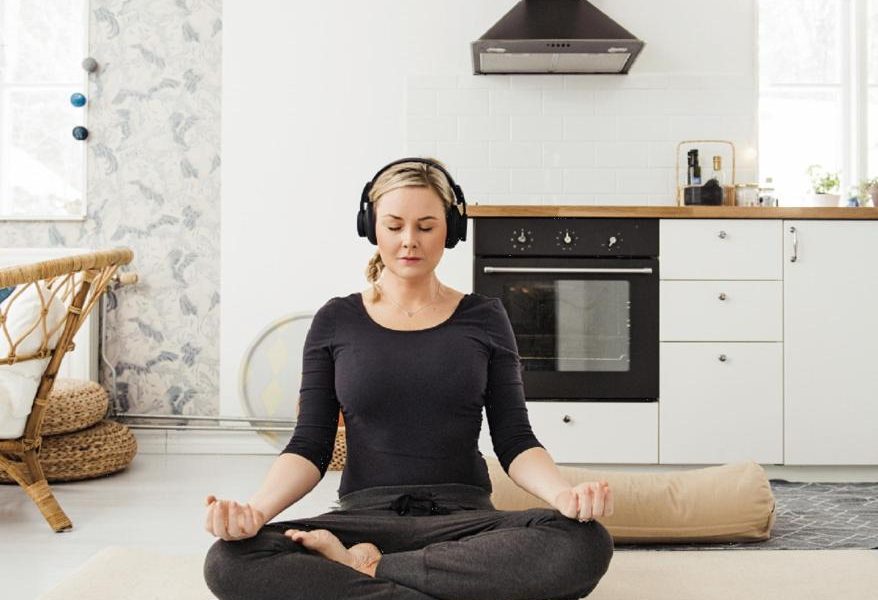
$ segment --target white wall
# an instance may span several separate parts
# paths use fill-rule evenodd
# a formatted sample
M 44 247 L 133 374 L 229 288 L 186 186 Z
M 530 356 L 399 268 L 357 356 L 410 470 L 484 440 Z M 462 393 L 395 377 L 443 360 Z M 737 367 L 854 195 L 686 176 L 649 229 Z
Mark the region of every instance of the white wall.
M 260 8 L 234 2 L 224 4 L 222 214 L 221 414 L 240 414 L 236 392 L 238 368 L 246 347 L 265 325 L 286 313 L 316 309 L 330 298 L 366 288 L 363 270 L 375 248 L 355 234 L 355 214 L 362 185 L 386 162 L 410 153 L 432 155 L 446 162 L 471 203 L 673 204 L 675 148 L 678 141 L 691 138 L 729 138 L 738 145 L 739 181 L 753 179 L 756 136 L 755 19 L 753 1 L 693 0 L 602 0 L 593 2 L 647 44 L 628 76 L 473 76 L 469 45 L 514 4 L 514 0 L 373 0 L 369 2 L 326 0 L 318 3 L 263 2 Z M 471 291 L 471 238 L 447 254 L 438 272 L 444 282 L 463 291 Z

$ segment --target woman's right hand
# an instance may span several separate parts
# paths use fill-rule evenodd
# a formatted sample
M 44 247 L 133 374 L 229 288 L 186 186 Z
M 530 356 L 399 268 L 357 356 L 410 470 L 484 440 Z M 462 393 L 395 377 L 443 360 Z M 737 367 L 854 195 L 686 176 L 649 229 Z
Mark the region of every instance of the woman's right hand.
M 249 504 L 240 504 L 234 501 L 226 500 L 218 500 L 213 494 L 206 497 L 207 512 L 205 528 L 212 535 L 227 541 L 241 540 L 255 536 L 265 523 L 266 519 L 263 513 Z

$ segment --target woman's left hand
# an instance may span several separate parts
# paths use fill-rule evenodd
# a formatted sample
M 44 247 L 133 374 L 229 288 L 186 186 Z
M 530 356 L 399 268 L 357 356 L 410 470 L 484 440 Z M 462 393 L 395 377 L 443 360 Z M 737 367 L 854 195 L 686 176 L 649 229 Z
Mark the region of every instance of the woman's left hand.
M 595 482 L 583 482 L 558 494 L 554 502 L 554 507 L 567 517 L 581 521 L 588 521 L 598 517 L 613 515 L 613 495 L 606 481 L 597 481 Z

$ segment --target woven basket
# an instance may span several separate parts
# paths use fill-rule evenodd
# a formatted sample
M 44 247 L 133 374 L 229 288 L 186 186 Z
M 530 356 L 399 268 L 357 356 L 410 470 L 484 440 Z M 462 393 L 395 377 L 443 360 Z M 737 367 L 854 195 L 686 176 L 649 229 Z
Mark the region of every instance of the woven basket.
M 104 420 L 96 425 L 80 431 L 43 438 L 41 450 L 39 455 L 46 479 L 51 482 L 80 480 L 98 477 L 122 470 L 130 464 L 137 451 L 136 439 L 127 426 L 108 420 Z M 13 482 L 4 472 L 0 472 L 0 482 L 7 483 Z
M 345 427 L 338 427 L 331 461 L 328 467 L 328 470 L 335 470 L 333 471 L 343 470 L 346 458 L 346 436 Z
M 42 429 L 42 436 L 52 436 L 86 429 L 100 422 L 107 413 L 109 402 L 107 391 L 96 382 L 71 379 L 57 379 L 49 395 L 49 402 L 44 418 Z

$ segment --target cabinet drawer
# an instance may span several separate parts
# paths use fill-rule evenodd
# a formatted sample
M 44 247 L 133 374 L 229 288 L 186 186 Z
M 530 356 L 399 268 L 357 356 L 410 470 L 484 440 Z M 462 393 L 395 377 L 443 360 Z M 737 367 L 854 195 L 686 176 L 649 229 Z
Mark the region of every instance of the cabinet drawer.
M 753 220 L 663 219 L 660 223 L 660 271 L 662 279 L 693 279 L 698 280 L 731 279 L 782 280 L 782 223 L 778 220 Z
M 660 464 L 714 464 L 746 460 L 775 464 L 783 464 L 783 387 L 782 383 L 783 343 L 680 343 L 666 342 L 661 344 L 659 416 L 660 428 Z
M 783 332 L 782 308 L 783 304 L 783 281 L 660 281 L 660 341 L 781 341 Z
M 658 460 L 658 408 L 656 402 L 536 402 L 527 402 L 530 423 L 536 437 L 557 463 L 585 463 L 656 464 Z M 480 444 L 483 454 L 493 454 L 485 419 Z

